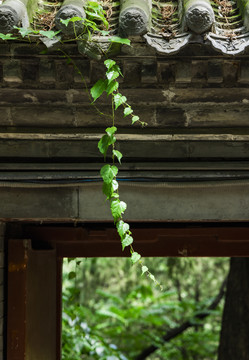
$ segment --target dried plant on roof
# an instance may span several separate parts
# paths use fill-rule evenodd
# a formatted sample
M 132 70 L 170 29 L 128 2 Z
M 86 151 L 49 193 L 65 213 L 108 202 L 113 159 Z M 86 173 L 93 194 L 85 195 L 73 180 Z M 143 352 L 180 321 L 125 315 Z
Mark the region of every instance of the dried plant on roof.
M 164 6 L 161 6 L 160 10 L 163 20 L 169 21 L 169 23 L 172 19 L 172 17 L 174 13 L 176 10 L 176 9 L 173 5 L 169 4 L 168 4 Z
M 221 16 L 227 17 L 228 16 L 229 16 L 233 8 L 232 2 L 228 0 L 217 0 L 215 1 L 219 7 L 220 12 Z

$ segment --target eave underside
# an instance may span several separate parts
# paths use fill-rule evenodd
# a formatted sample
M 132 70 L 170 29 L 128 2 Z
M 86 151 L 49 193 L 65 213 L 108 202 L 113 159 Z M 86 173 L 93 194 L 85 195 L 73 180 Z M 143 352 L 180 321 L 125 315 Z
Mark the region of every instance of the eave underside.
M 169 58 L 146 53 L 145 44 L 134 44 L 134 52 L 138 51 L 139 56 L 125 54 L 117 58 L 125 75 L 121 85 L 122 93 L 126 95 L 135 111 L 148 126 L 144 128 L 131 127 L 127 119 L 118 114 L 117 149 L 123 152 L 124 157 L 119 174 L 122 197 L 128 202 L 127 220 L 143 221 L 247 221 L 249 217 L 249 195 L 248 190 L 249 168 L 249 89 L 248 57 L 244 55 L 235 59 L 209 54 L 199 54 L 194 44 L 192 57 L 187 53 Z M 0 218 L 7 222 L 11 219 L 37 221 L 112 221 L 101 191 L 99 171 L 103 160 L 97 149 L 97 144 L 108 122 L 96 114 L 90 105 L 77 75 L 56 52 L 42 57 L 38 50 L 25 44 L 6 45 L 4 54 L 0 58 L 2 69 L 0 96 L 1 121 L 0 128 L 0 189 L 3 206 L 0 211 Z M 68 50 L 82 70 L 89 85 L 104 73 L 99 63 L 80 56 L 70 44 Z M 109 112 L 108 101 L 103 96 L 99 102 L 100 109 Z

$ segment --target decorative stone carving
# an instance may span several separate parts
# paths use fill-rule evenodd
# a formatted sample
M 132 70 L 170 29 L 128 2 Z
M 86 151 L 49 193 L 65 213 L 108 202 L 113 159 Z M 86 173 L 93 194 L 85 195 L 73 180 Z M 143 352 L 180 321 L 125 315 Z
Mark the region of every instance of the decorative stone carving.
M 207 36 L 207 40 L 209 40 L 213 48 L 220 51 L 225 54 L 230 55 L 235 55 L 241 53 L 248 47 L 249 47 L 249 33 L 244 34 L 242 35 L 230 37 L 220 36 L 216 35 L 210 32 Z
M 86 17 L 85 12 L 83 6 L 85 1 L 81 0 L 65 0 L 63 3 L 62 7 L 60 9 L 57 13 L 55 19 L 55 24 L 57 29 L 61 30 L 64 34 L 74 36 L 76 31 L 77 34 L 83 32 L 84 26 L 83 21 L 69 22 L 68 26 L 67 26 L 61 22 L 61 19 L 66 20 L 74 17 L 78 17 L 83 19 Z
M 29 23 L 28 16 L 26 6 L 26 1 L 16 0 L 6 0 L 0 7 L 0 32 L 4 33 L 8 33 L 12 31 L 14 27 L 15 26 L 29 27 Z
M 184 7 L 185 18 L 184 19 L 186 25 L 189 29 L 198 34 L 201 34 L 209 30 L 213 24 L 215 19 L 213 10 L 208 0 L 190 0 L 185 2 Z
M 122 0 L 121 3 L 121 8 L 119 18 L 119 26 L 120 32 L 122 36 L 136 35 L 140 35 L 144 34 L 148 31 L 150 27 L 151 15 L 151 5 L 149 1 L 143 0 L 137 0 L 135 4 L 133 0 Z
M 180 49 L 187 45 L 190 39 L 191 35 L 186 33 L 180 34 L 182 35 L 177 35 L 174 37 L 170 39 L 166 39 L 162 36 L 157 35 L 149 33 L 145 35 L 144 36 L 144 37 L 149 45 L 155 49 L 160 54 L 174 54 L 180 51 Z

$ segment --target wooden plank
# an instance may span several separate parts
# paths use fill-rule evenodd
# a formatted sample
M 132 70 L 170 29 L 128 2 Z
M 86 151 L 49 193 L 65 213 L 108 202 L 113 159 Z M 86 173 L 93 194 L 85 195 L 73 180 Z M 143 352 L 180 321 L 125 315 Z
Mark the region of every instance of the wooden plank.
M 175 256 L 179 257 L 183 256 L 249 256 L 249 228 L 246 224 L 245 226 L 218 223 L 209 225 L 206 223 L 186 224 L 170 224 L 150 223 L 137 224 L 131 223 L 131 229 L 135 242 L 135 249 L 144 256 Z M 26 226 L 24 230 L 24 234 L 33 238 L 34 243 L 42 244 L 43 241 L 49 243 L 57 249 L 57 255 L 65 257 L 107 257 L 118 256 L 116 257 L 130 256 L 129 250 L 122 252 L 120 240 L 113 225 L 102 224 L 90 225 L 86 224 L 82 227 L 66 227 Z

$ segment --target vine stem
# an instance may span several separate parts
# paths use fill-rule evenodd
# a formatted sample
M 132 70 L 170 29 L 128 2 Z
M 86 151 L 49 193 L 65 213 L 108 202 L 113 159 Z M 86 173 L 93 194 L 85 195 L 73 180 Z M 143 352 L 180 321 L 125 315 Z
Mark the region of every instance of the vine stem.
M 90 105 L 94 107 L 94 108 L 98 114 L 106 119 L 109 118 L 113 119 L 113 115 L 109 115 L 102 112 L 99 109 L 96 105 L 95 102 L 92 101 L 92 98 L 86 81 L 84 76 L 79 68 L 75 62 L 64 50 L 60 48 L 59 50 L 68 61 L 72 64 L 74 68 L 80 76 L 82 81 L 84 85 L 84 89 L 86 93 L 89 100 Z

